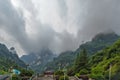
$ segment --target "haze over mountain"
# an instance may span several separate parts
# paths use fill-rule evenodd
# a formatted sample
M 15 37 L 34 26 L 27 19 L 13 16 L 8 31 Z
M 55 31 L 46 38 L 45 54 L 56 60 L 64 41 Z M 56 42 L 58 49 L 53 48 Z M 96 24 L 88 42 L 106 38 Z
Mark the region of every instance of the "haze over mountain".
M 36 53 L 32 53 L 27 55 L 23 55 L 21 58 L 21 60 L 22 60 L 27 64 L 29 64 L 29 67 L 33 69 L 34 71 L 39 72 L 40 72 L 42 71 L 46 68 L 44 67 L 47 63 L 52 61 L 54 57 L 55 57 L 57 56 L 53 54 L 52 51 L 51 51 L 48 49 L 45 49 L 41 50 L 41 52 L 34 54 Z
M 0 0 L 0 42 L 6 43 L 8 47 L 14 46 L 19 54 L 19 56 L 20 56 L 27 53 L 33 53 L 31 52 L 37 53 L 41 51 L 42 49 L 47 48 L 54 52 L 52 53 L 58 54 L 65 51 L 73 50 L 77 49 L 82 42 L 83 41 L 87 41 L 91 40 L 93 36 L 94 36 L 98 33 L 103 32 L 107 33 L 110 32 L 114 32 L 118 34 L 120 34 L 120 15 L 119 17 L 120 11 L 120 1 L 118 0 L 23 0 L 25 1 L 17 0 Z

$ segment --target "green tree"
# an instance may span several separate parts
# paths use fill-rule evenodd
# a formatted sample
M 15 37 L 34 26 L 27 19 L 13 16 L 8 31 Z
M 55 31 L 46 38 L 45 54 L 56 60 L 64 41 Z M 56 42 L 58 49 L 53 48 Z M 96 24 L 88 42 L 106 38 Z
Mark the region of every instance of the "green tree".
M 89 73 L 87 69 L 83 69 L 79 71 L 80 76 L 81 75 L 85 75 Z
M 78 73 L 81 69 L 86 68 L 87 68 L 88 58 L 87 52 L 86 49 L 83 49 L 77 56 L 75 62 L 74 68 L 75 70 L 74 69 L 75 73 Z

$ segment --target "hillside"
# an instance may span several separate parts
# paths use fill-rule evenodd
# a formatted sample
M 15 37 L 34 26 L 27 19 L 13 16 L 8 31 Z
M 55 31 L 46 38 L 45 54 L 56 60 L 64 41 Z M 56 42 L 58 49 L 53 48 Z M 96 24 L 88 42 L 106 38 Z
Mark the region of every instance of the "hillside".
M 116 35 L 118 34 L 113 33 L 103 34 L 105 33 L 101 33 L 97 35 L 92 39 L 92 40 L 81 45 L 80 46 L 76 51 L 67 51 L 63 53 L 61 53 L 58 57 L 54 58 L 54 60 L 53 61 L 48 63 L 45 67 L 47 67 L 47 68 L 52 70 L 57 69 L 60 67 L 63 68 L 63 64 L 64 65 L 68 67 L 71 67 L 69 66 L 73 65 L 75 59 L 77 54 L 81 51 L 81 49 L 85 48 L 87 51 L 89 56 L 91 56 L 98 51 L 99 51 L 105 48 L 106 47 L 111 45 L 120 38 L 120 36 Z
M 16 53 L 15 49 L 13 47 L 9 50 L 5 45 L 0 43 L 0 69 L 4 69 L 2 68 L 7 69 L 8 69 L 13 66 L 17 66 L 24 67 L 26 66 L 24 62 L 20 60 L 17 54 Z
M 74 58 L 75 54 L 71 51 L 67 51 L 62 53 L 57 57 L 53 59 L 54 60 L 48 63 L 47 64 L 46 66 L 45 64 L 46 70 L 57 70 L 59 68 L 60 69 L 65 67 L 63 66 L 70 66 L 74 64 L 72 63 L 74 60 Z
M 120 76 L 119 78 L 120 74 L 120 40 L 118 40 L 115 44 L 102 50 L 98 52 L 93 56 L 89 62 L 89 64 L 91 67 L 91 77 L 96 78 L 98 79 L 96 80 L 100 80 L 105 78 L 106 79 L 110 78 L 109 77 L 109 73 L 110 69 L 111 66 L 111 74 L 112 80 L 120 80 Z
M 80 46 L 75 52 L 75 53 L 79 53 L 82 48 L 85 48 L 87 50 L 88 54 L 88 55 L 92 55 L 96 52 L 105 48 L 106 47 L 111 45 L 115 42 L 120 38 L 120 36 L 116 35 L 118 34 L 112 33 L 100 33 L 96 35 L 92 40 L 81 45 Z

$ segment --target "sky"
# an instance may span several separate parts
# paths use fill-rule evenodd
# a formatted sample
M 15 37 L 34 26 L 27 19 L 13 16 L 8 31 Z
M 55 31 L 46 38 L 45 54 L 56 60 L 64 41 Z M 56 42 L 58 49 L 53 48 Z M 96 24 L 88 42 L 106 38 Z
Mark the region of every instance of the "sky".
M 65 51 L 77 49 L 82 42 L 91 40 L 95 35 L 102 32 L 106 33 L 110 32 L 114 32 L 118 34 L 119 36 L 120 32 L 120 0 L 0 0 L 0 43 L 2 43 L 6 44 L 9 48 L 14 46 L 19 56 L 21 56 L 25 54 L 34 53 L 38 53 L 43 49 L 49 49 L 55 53 L 56 54 L 58 54 Z

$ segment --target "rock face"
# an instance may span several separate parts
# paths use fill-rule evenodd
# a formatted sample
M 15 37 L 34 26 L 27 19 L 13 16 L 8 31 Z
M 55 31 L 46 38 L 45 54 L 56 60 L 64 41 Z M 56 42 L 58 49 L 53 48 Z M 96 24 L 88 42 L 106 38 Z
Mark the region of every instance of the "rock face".
M 16 52 L 14 47 L 10 48 L 10 51 L 6 46 L 6 45 L 0 43 L 0 60 L 1 58 L 0 62 L 0 66 L 2 66 L 6 68 L 9 66 L 17 65 L 21 67 L 25 67 L 26 66 L 24 62 L 21 60 L 19 58 Z
M 51 53 L 53 52 L 48 49 L 43 49 L 43 50 L 39 52 L 41 53 L 32 53 L 27 55 L 23 55 L 21 58 L 21 61 L 22 59 L 25 63 L 29 64 L 32 69 L 38 72 L 41 72 L 45 69 L 44 66 L 45 65 L 49 62 L 52 61 L 55 56 L 53 53 Z

